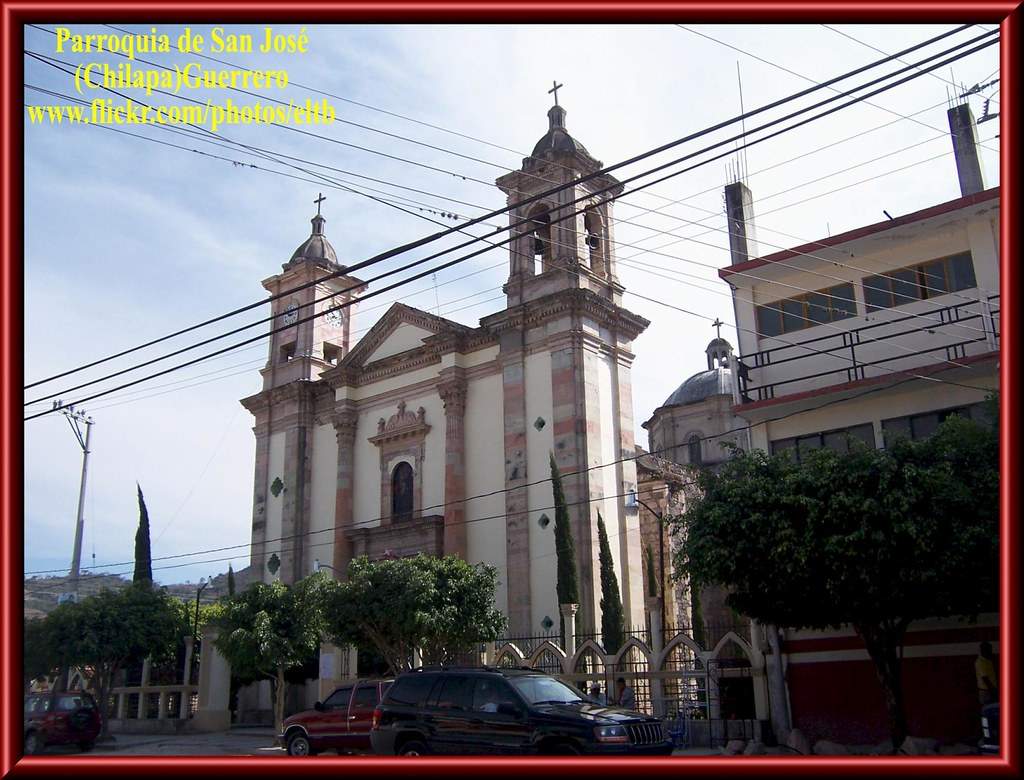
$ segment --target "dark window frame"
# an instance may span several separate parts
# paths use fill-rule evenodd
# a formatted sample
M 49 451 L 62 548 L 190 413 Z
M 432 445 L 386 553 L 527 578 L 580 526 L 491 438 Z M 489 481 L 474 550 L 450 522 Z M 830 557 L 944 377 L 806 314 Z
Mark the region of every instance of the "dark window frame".
M 868 276 L 861 279 L 867 313 L 890 308 L 895 308 L 915 301 L 932 299 L 978 286 L 971 250 L 967 250 L 896 269 L 880 274 Z M 896 278 L 900 273 L 915 277 L 913 294 L 897 293 L 894 284 L 912 284 Z M 937 263 L 942 270 L 942 282 L 938 282 L 934 269 Z
M 758 336 L 772 337 L 854 317 L 857 313 L 854 285 L 852 281 L 842 283 L 818 290 L 756 306 L 756 319 Z
M 803 449 L 804 453 L 819 449 L 832 449 L 836 451 L 849 451 L 849 439 L 852 438 L 872 447 L 877 447 L 873 423 L 867 422 L 831 429 L 774 440 L 770 441 L 770 450 L 772 455 L 785 451 L 792 451 L 797 462 L 801 462 L 801 442 L 807 442 Z M 833 439 L 838 435 L 844 435 L 842 439 L 846 444 L 846 450 L 836 450 L 825 442 L 827 438 Z M 859 430 L 870 431 L 870 441 L 854 432 Z M 812 442 L 816 442 L 816 446 L 809 446 Z

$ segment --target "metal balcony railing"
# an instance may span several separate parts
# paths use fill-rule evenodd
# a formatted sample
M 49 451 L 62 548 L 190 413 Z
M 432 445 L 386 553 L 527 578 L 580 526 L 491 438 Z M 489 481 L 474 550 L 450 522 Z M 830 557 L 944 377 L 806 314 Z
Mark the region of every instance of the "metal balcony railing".
M 798 334 L 787 334 L 788 343 L 741 356 L 738 361 L 740 394 L 744 403 L 756 402 L 903 371 L 913 370 L 929 364 L 946 362 L 956 363 L 966 357 L 997 351 L 999 347 L 999 294 L 921 312 L 930 318 L 926 321 L 916 314 L 909 314 L 818 337 L 797 341 Z

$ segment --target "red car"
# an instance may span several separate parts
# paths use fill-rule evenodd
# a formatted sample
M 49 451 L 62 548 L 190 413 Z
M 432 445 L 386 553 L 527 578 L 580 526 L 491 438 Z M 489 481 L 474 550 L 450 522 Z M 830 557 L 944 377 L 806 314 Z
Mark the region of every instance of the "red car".
M 294 756 L 314 755 L 325 750 L 335 750 L 339 753 L 371 753 L 370 734 L 374 710 L 392 682 L 388 680 L 364 680 L 337 688 L 324 702 L 317 702 L 314 709 L 295 714 L 285 719 L 280 740 L 286 746 L 288 754 Z
M 87 693 L 76 691 L 57 694 L 45 693 L 26 696 L 24 706 L 24 748 L 27 755 L 40 753 L 45 746 L 76 744 L 83 750 L 91 750 L 101 729 L 101 715 L 93 697 Z

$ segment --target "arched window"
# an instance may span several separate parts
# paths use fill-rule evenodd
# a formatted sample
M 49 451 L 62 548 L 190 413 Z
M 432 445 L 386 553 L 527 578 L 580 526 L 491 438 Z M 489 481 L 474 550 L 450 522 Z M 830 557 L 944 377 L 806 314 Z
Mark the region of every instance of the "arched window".
M 688 439 L 688 459 L 690 464 L 696 465 L 702 463 L 701 438 L 698 434 L 694 433 Z
M 531 213 L 529 226 L 530 234 L 530 250 L 534 259 L 535 274 L 543 273 L 546 264 L 550 263 L 552 259 L 551 244 L 551 218 L 547 207 L 542 204 L 537 204 Z
M 584 225 L 586 233 L 586 243 L 589 250 L 589 266 L 595 273 L 603 273 L 603 226 L 601 216 L 593 208 L 586 210 L 584 217 Z
M 406 520 L 411 519 L 414 507 L 414 478 L 412 466 L 408 463 L 403 461 L 396 466 L 393 472 L 391 481 L 392 491 L 392 520 Z

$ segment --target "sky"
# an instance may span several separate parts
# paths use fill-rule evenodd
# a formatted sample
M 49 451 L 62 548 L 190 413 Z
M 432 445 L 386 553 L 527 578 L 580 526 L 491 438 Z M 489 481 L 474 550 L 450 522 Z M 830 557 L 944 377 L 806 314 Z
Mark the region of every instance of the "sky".
M 95 126 L 25 123 L 24 374 L 30 384 L 263 298 L 262 280 L 274 274 L 309 233 L 314 198 L 323 191 L 327 235 L 346 265 L 505 205 L 493 179 L 516 167 L 546 130 L 551 84 L 557 79 L 570 133 L 608 165 L 740 114 L 754 108 L 948 30 L 950 26 L 840 25 L 687 25 L 679 26 L 305 26 L 309 51 L 303 54 L 217 53 L 238 68 L 287 70 L 291 85 L 268 95 L 298 102 L 330 92 L 337 121 L 319 126 L 226 125 L 202 138 L 153 127 L 119 127 L 142 138 Z M 618 271 L 627 292 L 623 305 L 652 323 L 634 343 L 633 394 L 638 443 L 647 444 L 641 424 L 690 375 L 707 367 L 704 351 L 717 317 L 726 322 L 721 335 L 737 344 L 729 288 L 716 274 L 729 260 L 722 191 L 741 157 L 753 195 L 760 254 L 800 244 L 956 198 L 959 193 L 945 113 L 953 82 L 969 86 L 999 77 L 997 45 L 850 108 L 638 192 L 627 191 L 615 204 Z M 154 578 L 162 583 L 186 582 L 247 565 L 253 492 L 254 421 L 238 400 L 259 391 L 267 343 L 263 340 L 81 405 L 95 421 L 86 497 L 83 568 L 130 574 L 137 517 L 136 482 L 146 494 L 154 559 Z M 71 557 L 82 454 L 66 420 L 55 413 L 24 423 L 25 572 L 66 573 Z M 500 288 L 507 276 L 507 255 L 500 248 L 362 303 L 353 317 L 354 341 L 396 300 L 469 324 L 504 307 Z M 79 390 L 72 387 L 268 316 L 267 305 L 223 323 L 25 391 L 28 413 L 49 408 L 52 394 L 69 403 L 267 331 L 265 323 L 209 346 Z M 25 55 L 26 104 L 68 103 L 30 86 L 75 95 L 71 76 Z M 114 54 L 55 52 L 55 35 L 26 27 L 25 50 L 79 63 L 124 63 Z M 186 97 L 250 104 L 258 98 L 221 90 L 150 96 L 129 88 L 123 93 L 145 103 L 177 105 Z M 731 128 L 615 172 L 624 179 L 736 133 Z M 998 121 L 979 125 L 986 184 L 998 185 Z M 969 99 L 976 115 L 998 111 L 998 84 Z M 378 273 L 455 243 L 452 238 L 380 265 Z M 187 54 L 139 55 L 169 67 L 195 61 Z M 102 26 L 68 25 L 73 33 L 111 33 Z M 265 25 L 224 27 L 261 38 Z M 988 24 L 950 38 L 957 42 L 992 28 Z M 274 32 L 299 34 L 302 27 L 274 25 Z M 175 40 L 182 26 L 159 26 Z M 210 36 L 210 25 L 191 25 L 193 32 Z

